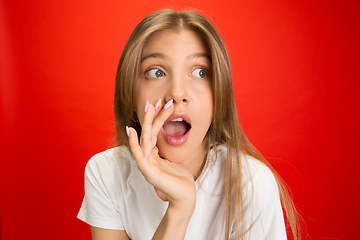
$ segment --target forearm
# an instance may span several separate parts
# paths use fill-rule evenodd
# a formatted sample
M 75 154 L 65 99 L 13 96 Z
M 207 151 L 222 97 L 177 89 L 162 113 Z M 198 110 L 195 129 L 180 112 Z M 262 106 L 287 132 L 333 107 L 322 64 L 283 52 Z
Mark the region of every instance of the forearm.
M 194 207 L 184 209 L 173 207 L 169 205 L 169 206 L 153 237 L 152 239 L 155 240 L 171 239 L 174 240 L 183 240 L 185 237 L 186 231 L 190 220 L 194 210 Z

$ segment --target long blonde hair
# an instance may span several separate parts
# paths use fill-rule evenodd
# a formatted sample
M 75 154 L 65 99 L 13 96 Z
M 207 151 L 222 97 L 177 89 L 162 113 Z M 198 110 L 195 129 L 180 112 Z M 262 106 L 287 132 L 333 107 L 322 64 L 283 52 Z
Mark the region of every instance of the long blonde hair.
M 125 130 L 125 126 L 132 126 L 141 134 L 141 127 L 136 113 L 134 103 L 135 81 L 138 77 L 142 50 L 147 40 L 155 33 L 168 30 L 191 30 L 198 34 L 208 45 L 212 60 L 212 83 L 214 99 L 214 119 L 203 142 L 205 149 L 209 150 L 211 145 L 223 144 L 227 145 L 225 204 L 225 239 L 229 238 L 231 230 L 236 233 L 236 239 L 242 239 L 245 233 L 244 214 L 245 209 L 243 203 L 241 154 L 245 153 L 263 162 L 272 169 L 277 180 L 282 204 L 287 217 L 287 222 L 290 227 L 294 239 L 300 239 L 297 216 L 292 200 L 287 189 L 281 179 L 262 156 L 250 143 L 241 128 L 238 120 L 233 91 L 230 62 L 226 48 L 215 26 L 206 18 L 200 14 L 193 11 L 178 11 L 170 9 L 163 9 L 150 14 L 137 25 L 128 40 L 121 56 L 117 71 L 114 102 L 114 110 L 117 134 L 116 139 L 116 145 L 128 145 L 128 139 Z

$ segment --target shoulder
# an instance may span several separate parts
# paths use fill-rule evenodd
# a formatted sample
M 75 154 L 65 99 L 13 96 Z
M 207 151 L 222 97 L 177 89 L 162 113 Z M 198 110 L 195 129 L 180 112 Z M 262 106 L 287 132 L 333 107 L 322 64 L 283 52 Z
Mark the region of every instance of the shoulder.
M 277 196 L 279 191 L 277 181 L 272 170 L 266 164 L 259 160 L 251 156 L 247 155 L 243 155 L 242 158 L 243 183 L 246 189 L 258 190 L 254 193 L 269 194 Z
M 243 193 L 244 201 L 244 205 L 248 207 L 248 211 L 252 212 L 253 216 L 264 215 L 260 218 L 266 218 L 270 216 L 276 216 L 276 218 L 282 219 L 282 210 L 279 191 L 278 183 L 276 178 L 273 172 L 269 167 L 259 160 L 254 158 L 250 156 L 244 156 L 243 159 L 242 172 L 243 170 L 243 180 L 242 178 L 244 192 Z
M 241 170 L 239 175 L 234 172 L 233 178 L 240 178 L 242 186 L 241 187 L 242 194 L 241 199 L 244 209 L 243 213 L 245 226 L 246 231 L 245 238 L 252 239 L 286 239 L 286 234 L 278 186 L 276 178 L 271 168 L 261 161 L 251 156 L 242 153 L 237 160 L 239 160 Z M 236 159 L 228 157 L 228 148 L 224 145 L 220 145 L 216 148 L 217 154 L 209 160 L 215 159 L 213 166 L 217 166 L 221 168 L 223 173 L 224 178 L 226 178 L 226 161 L 235 161 Z
M 242 153 L 238 159 L 242 162 L 240 163 L 242 170 L 242 175 L 244 180 L 246 181 L 250 179 L 256 180 L 260 180 L 268 177 L 273 178 L 273 173 L 267 165 L 260 160 L 246 154 Z M 225 170 L 226 161 L 233 161 L 236 159 L 228 159 L 228 149 L 226 145 L 222 144 L 215 147 L 217 148 L 212 148 L 209 153 L 208 160 L 210 166 L 214 165 L 215 166 L 219 166 Z
M 91 157 L 86 166 L 85 171 L 86 176 L 102 177 L 100 178 L 113 176 L 117 172 L 123 175 L 130 172 L 132 166 L 136 166 L 136 163 L 133 158 L 131 153 L 127 147 L 123 146 L 112 148 L 102 152 L 98 153 Z
M 78 215 L 79 218 L 93 226 L 102 228 L 111 229 L 123 230 L 123 222 L 119 214 L 121 211 L 122 192 L 126 190 L 127 179 L 131 173 L 132 165 L 134 161 L 130 152 L 126 147 L 122 146 L 109 149 L 93 156 L 88 162 L 85 169 L 85 195 L 82 206 Z
M 242 164 L 243 174 L 245 178 L 249 178 L 261 180 L 261 179 L 270 177 L 271 178 L 273 177 L 273 173 L 271 169 L 265 163 L 260 160 L 248 155 L 244 154 L 242 154 L 241 158 L 242 160 Z
M 244 215 L 245 221 L 249 230 L 246 234 L 250 236 L 249 239 L 286 239 L 286 233 L 278 185 L 278 183 L 272 170 L 262 162 L 250 156 L 243 156 L 243 182 L 244 186 L 243 199 L 243 203 L 246 210 Z
M 266 189 L 266 191 L 271 191 L 276 194 L 278 191 L 277 181 L 272 170 L 264 163 L 260 160 L 246 154 L 242 153 L 239 158 L 240 162 L 241 170 L 241 175 L 243 186 L 245 191 L 251 189 Z M 217 145 L 216 148 L 211 149 L 208 160 L 209 160 L 209 167 L 217 169 L 221 172 L 225 174 L 226 172 L 226 161 L 232 161 L 235 159 L 228 159 L 228 150 L 226 145 Z M 237 174 L 233 177 L 239 177 Z
M 128 148 L 124 146 L 119 146 L 117 147 L 111 148 L 104 151 L 96 154 L 92 157 L 90 159 L 87 164 L 88 167 L 93 167 L 97 166 L 101 167 L 105 167 L 109 165 L 119 164 L 124 165 L 131 165 L 136 163 L 133 160 L 132 155 Z

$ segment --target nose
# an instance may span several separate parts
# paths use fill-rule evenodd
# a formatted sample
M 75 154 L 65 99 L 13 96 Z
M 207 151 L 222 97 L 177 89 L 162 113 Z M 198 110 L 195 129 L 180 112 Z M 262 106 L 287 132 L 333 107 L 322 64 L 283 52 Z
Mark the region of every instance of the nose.
M 185 77 L 173 76 L 172 76 L 169 82 L 169 89 L 165 99 L 167 103 L 170 99 L 173 99 L 175 103 L 180 104 L 180 103 L 184 104 L 188 104 L 190 99 L 189 98 L 187 89 L 186 85 L 186 81 Z

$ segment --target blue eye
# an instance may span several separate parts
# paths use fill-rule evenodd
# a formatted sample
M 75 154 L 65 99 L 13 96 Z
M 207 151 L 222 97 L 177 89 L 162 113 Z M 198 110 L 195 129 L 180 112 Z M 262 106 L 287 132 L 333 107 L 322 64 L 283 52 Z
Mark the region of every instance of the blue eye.
M 164 72 L 162 70 L 158 69 L 152 69 L 148 71 L 147 70 L 146 74 L 148 77 L 153 78 L 158 78 L 164 76 Z
M 192 73 L 193 76 L 200 78 L 205 78 L 207 75 L 207 71 L 205 69 L 201 68 L 199 68 L 195 69 Z

